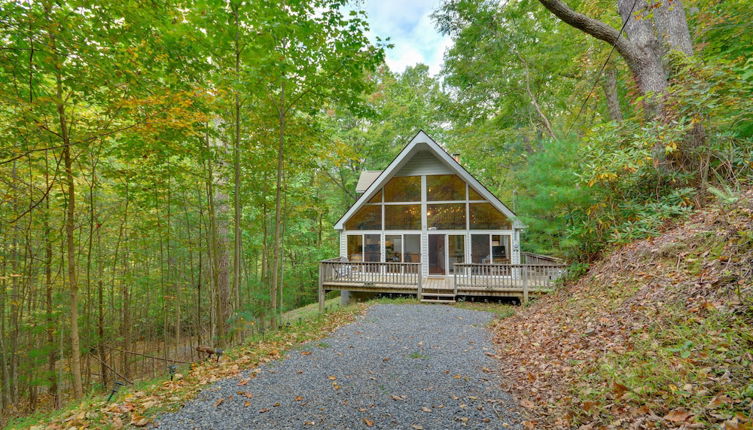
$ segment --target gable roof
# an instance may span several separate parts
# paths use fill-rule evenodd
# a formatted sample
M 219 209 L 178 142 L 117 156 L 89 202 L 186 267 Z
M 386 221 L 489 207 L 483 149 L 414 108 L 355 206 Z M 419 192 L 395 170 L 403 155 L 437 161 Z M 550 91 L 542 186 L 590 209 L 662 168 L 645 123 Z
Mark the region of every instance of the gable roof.
M 513 228 L 524 228 L 523 224 L 518 220 L 517 216 L 492 193 L 429 136 L 421 129 L 392 161 L 371 183 L 358 199 L 334 225 L 335 230 L 344 230 L 344 223 L 378 192 L 412 157 L 417 152 L 423 150 L 429 150 L 452 171 L 477 191 L 497 209 L 513 221 Z
M 367 190 L 370 185 L 375 181 L 382 171 L 378 170 L 365 170 L 362 171 L 356 186 L 356 193 L 362 193 Z

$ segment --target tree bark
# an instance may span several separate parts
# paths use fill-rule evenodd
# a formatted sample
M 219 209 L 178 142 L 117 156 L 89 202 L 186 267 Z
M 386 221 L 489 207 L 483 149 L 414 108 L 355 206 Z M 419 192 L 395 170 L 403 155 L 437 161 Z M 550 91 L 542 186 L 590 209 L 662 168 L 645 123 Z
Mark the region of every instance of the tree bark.
M 610 119 L 616 122 L 621 122 L 623 118 L 617 91 L 617 71 L 613 65 L 607 65 L 604 71 L 604 75 L 601 81 L 602 87 L 605 95 L 605 99 Z

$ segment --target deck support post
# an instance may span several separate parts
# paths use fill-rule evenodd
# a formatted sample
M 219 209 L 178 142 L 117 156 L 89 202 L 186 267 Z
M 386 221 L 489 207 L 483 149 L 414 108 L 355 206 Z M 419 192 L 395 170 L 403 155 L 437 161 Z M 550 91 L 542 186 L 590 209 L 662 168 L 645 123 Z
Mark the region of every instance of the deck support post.
M 417 284 L 417 299 L 420 300 L 422 299 L 422 274 L 420 268 L 419 268 Z
M 325 292 L 323 286 L 323 271 L 324 269 L 323 264 L 320 263 L 319 267 L 318 290 L 318 297 L 319 313 L 323 313 L 325 306 Z
M 524 264 L 521 268 L 523 272 L 523 302 L 527 304 L 529 300 L 528 279 L 528 269 Z

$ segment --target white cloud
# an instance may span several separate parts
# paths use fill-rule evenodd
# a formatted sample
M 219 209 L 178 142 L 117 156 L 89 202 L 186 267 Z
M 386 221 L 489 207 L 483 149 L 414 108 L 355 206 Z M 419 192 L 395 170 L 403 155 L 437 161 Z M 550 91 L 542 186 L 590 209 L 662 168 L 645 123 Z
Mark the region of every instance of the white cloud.
M 440 4 L 442 0 L 367 0 L 360 6 L 366 10 L 369 23 L 371 28 L 370 35 L 374 40 L 377 35 L 382 39 L 389 38 L 394 47 L 386 52 L 386 61 L 391 70 L 401 73 L 406 67 L 421 63 L 427 64 L 432 74 L 438 73 L 441 68 L 445 49 L 450 46 L 452 42 L 450 38 L 440 34 L 435 27 L 430 15 Z

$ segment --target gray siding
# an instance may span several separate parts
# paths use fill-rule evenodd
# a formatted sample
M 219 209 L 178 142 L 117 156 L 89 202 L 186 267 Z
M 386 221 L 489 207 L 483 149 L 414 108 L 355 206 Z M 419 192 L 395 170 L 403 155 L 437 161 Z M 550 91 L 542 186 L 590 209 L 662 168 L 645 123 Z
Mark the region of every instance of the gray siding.
M 405 164 L 394 176 L 409 176 L 426 175 L 449 174 L 454 173 L 446 164 L 429 151 L 424 150 L 418 152 L 409 160 Z

